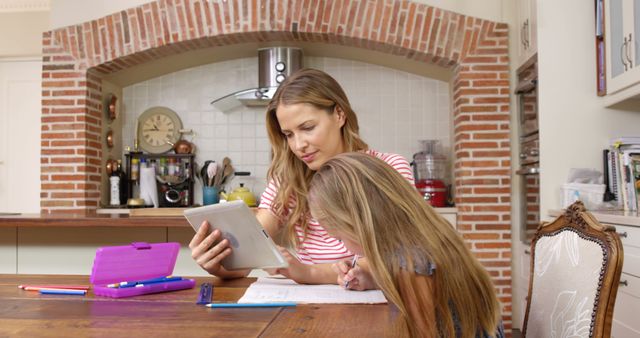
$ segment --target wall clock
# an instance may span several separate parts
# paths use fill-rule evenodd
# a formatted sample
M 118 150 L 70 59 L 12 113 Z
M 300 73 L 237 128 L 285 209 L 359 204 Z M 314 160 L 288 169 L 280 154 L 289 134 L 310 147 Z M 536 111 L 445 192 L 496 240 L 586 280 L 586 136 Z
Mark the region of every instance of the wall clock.
M 170 109 L 165 107 L 152 107 L 143 112 L 138 118 L 137 136 L 139 145 L 141 149 L 150 153 L 163 153 L 169 151 L 172 147 L 180 138 L 180 131 L 183 127 L 182 123 L 177 113 Z

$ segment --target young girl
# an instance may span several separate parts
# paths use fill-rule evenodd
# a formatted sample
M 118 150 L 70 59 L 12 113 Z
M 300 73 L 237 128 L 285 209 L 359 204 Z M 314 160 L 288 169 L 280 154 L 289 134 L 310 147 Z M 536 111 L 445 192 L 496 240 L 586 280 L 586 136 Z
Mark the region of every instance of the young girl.
M 267 130 L 272 149 L 272 160 L 268 173 L 269 183 L 261 198 L 257 218 L 268 233 L 274 238 L 283 233 L 295 252 L 296 258 L 284 248 L 280 250 L 289 263 L 289 268 L 276 271 L 300 283 L 338 283 L 338 273 L 332 269 L 332 263 L 351 259 L 354 255 L 343 244 L 328 234 L 321 223 L 310 217 L 307 199 L 308 185 L 315 171 L 328 160 L 338 154 L 356 151 L 383 160 L 390 169 L 399 172 L 409 183 L 413 183 L 413 176 L 408 161 L 399 155 L 381 153 L 370 149 L 360 137 L 357 117 L 340 85 L 330 76 L 322 71 L 311 69 L 302 69 L 293 74 L 280 85 L 267 109 Z M 207 236 L 208 226 L 200 226 L 202 231 L 196 234 L 190 244 L 192 256 L 201 267 L 210 273 L 223 278 L 244 277 L 249 271 L 226 271 L 220 264 L 221 260 L 231 254 L 231 248 L 227 240 L 222 239 L 219 231 L 215 230 Z M 354 283 L 355 288 L 360 290 L 376 287 L 366 277 Z M 360 265 L 366 275 L 366 259 L 362 259 Z
M 499 337 L 503 335 L 500 319 L 499 306 L 492 283 L 488 274 L 464 244 L 462 239 L 451 226 L 421 198 L 404 178 L 379 159 L 359 153 L 349 153 L 336 156 L 323 164 L 317 171 L 310 184 L 309 199 L 311 213 L 315 219 L 322 223 L 330 234 L 342 241 L 354 254 L 367 258 L 371 275 L 390 301 L 398 308 L 404 319 L 404 325 L 409 335 L 418 337 Z M 351 280 L 348 273 L 344 281 Z

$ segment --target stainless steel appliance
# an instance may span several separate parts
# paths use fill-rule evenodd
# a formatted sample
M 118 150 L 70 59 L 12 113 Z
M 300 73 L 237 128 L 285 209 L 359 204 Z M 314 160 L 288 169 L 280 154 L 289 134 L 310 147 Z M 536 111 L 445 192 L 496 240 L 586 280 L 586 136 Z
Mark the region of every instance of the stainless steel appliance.
M 270 47 L 258 49 L 258 87 L 242 90 L 216 99 L 211 102 L 212 105 L 221 111 L 227 111 L 243 105 L 248 106 L 266 106 L 270 101 L 281 82 L 296 71 L 302 68 L 302 51 L 300 48 L 288 47 Z
M 535 57 L 518 69 L 518 84 L 515 92 L 517 96 L 518 106 L 519 158 L 520 166 L 515 173 L 520 176 L 520 224 L 521 240 L 529 244 L 540 222 L 540 180 L 539 157 L 538 110 L 538 94 L 537 60 Z
M 444 175 L 446 168 L 446 156 L 439 154 L 436 149 L 439 140 L 420 140 L 423 150 L 413 155 L 413 160 L 411 164 L 414 168 L 415 186 L 425 201 L 434 207 L 445 207 L 447 202 L 447 189 L 444 180 Z

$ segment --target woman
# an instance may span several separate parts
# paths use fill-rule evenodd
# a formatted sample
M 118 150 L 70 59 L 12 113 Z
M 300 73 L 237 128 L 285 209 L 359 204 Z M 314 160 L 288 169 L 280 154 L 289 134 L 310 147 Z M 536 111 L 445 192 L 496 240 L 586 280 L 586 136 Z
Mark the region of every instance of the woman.
M 340 85 L 330 76 L 322 71 L 311 69 L 302 69 L 293 74 L 280 85 L 268 107 L 266 124 L 272 149 L 272 161 L 268 173 L 269 183 L 261 198 L 257 218 L 270 236 L 277 238 L 282 232 L 295 252 L 295 256 L 285 249 L 280 250 L 289 263 L 289 268 L 276 271 L 300 283 L 319 284 L 337 283 L 342 281 L 337 272 L 332 269 L 332 264 L 344 260 L 349 261 L 354 256 L 341 242 L 327 234 L 322 225 L 310 217 L 307 201 L 308 185 L 315 171 L 328 160 L 338 154 L 356 151 L 380 158 L 404 176 L 412 184 L 413 176 L 408 162 L 399 155 L 381 153 L 368 149 L 367 145 L 360 137 L 357 117 Z M 224 278 L 244 277 L 249 271 L 226 271 L 219 262 L 232 253 L 227 240 L 221 238 L 221 233 L 217 229 L 207 236 L 208 226 L 201 226 L 189 245 L 192 251 L 192 256 L 200 266 L 211 274 Z M 360 290 L 374 288 L 368 277 L 353 282 L 350 288 Z M 366 259 L 362 259 L 359 265 L 366 272 Z
M 388 299 L 398 308 L 404 319 L 405 329 L 410 336 L 431 337 L 473 337 L 502 336 L 499 306 L 492 283 L 488 274 L 467 248 L 461 238 L 446 220 L 436 212 L 416 194 L 414 188 L 400 175 L 383 162 L 373 157 L 358 153 L 340 154 L 324 163 L 317 171 L 310 184 L 309 197 L 310 210 L 313 217 L 323 224 L 329 233 L 343 242 L 354 254 L 367 258 L 371 275 Z

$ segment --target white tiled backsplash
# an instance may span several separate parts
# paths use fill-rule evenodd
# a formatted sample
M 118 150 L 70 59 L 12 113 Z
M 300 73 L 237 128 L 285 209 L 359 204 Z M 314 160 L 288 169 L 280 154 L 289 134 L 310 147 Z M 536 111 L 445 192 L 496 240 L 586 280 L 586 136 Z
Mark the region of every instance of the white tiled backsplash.
M 183 70 L 125 87 L 123 93 L 124 112 L 123 145 L 132 145 L 136 118 L 147 109 L 156 106 L 165 106 L 177 112 L 181 118 L 185 129 L 192 129 L 196 136 L 187 135 L 183 137 L 196 144 L 196 162 L 200 164 L 211 159 L 221 163 L 225 155 L 230 158 L 236 171 L 250 171 L 252 176 L 235 178 L 227 184 L 227 190 L 233 190 L 241 181 L 259 197 L 265 186 L 265 179 L 270 159 L 270 148 L 265 125 L 265 107 L 241 107 L 228 112 L 219 112 L 209 104 L 212 100 L 243 89 L 256 88 L 258 81 L 258 57 L 251 57 L 210 64 Z M 400 154 L 411 160 L 412 155 L 420 149 L 418 139 L 439 139 L 445 153 L 449 152 L 451 141 L 451 121 L 449 83 L 381 66 L 351 60 L 321 57 L 303 57 L 304 67 L 320 69 L 330 74 L 341 84 L 358 116 L 361 135 L 372 149 Z M 195 191 L 195 203 L 202 203 L 201 186 L 198 181 Z

